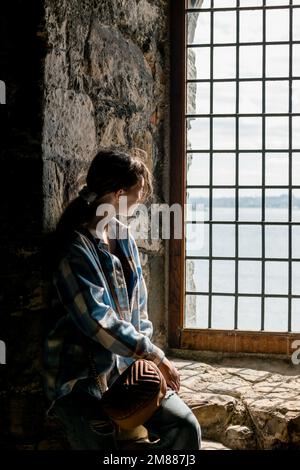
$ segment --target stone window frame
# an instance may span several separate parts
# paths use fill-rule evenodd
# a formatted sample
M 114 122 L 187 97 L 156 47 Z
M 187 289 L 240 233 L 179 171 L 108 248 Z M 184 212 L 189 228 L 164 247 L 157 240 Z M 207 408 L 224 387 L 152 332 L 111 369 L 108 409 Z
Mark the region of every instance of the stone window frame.
M 173 349 L 186 349 L 234 353 L 278 354 L 290 357 L 293 351 L 293 342 L 300 339 L 300 333 L 255 331 L 227 330 L 188 328 L 184 327 L 185 288 L 185 237 L 178 239 L 172 238 L 173 229 L 171 220 L 171 237 L 169 245 L 169 288 L 168 323 L 168 337 L 169 347 Z M 171 99 L 170 106 L 170 123 L 171 127 L 170 142 L 170 204 L 179 203 L 183 207 L 186 202 L 186 173 L 187 169 L 186 134 L 186 71 L 187 43 L 185 23 L 189 0 L 178 0 L 170 2 L 170 48 L 171 68 L 170 95 Z M 288 296 L 289 306 L 289 332 L 291 328 L 291 320 L 290 307 L 292 297 L 290 287 Z M 289 140 L 289 154 L 292 150 L 290 135 Z M 183 231 L 185 234 L 185 222 L 183 213 Z M 291 167 L 290 169 L 289 189 L 291 187 Z M 289 118 L 291 119 L 291 109 L 289 109 Z

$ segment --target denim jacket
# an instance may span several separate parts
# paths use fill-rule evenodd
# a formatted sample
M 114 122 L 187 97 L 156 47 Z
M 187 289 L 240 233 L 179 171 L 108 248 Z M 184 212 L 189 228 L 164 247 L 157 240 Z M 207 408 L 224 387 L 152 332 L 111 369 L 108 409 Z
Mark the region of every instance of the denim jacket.
M 110 234 L 115 236 L 131 267 L 131 281 L 127 288 L 122 267 L 119 259 L 107 250 L 103 239 L 94 237 L 87 228 L 82 226 L 74 232 L 74 236 L 64 253 L 53 276 L 53 312 L 59 318 L 46 339 L 44 365 L 46 394 L 52 402 L 70 392 L 79 379 L 91 378 L 91 354 L 95 365 L 97 374 L 110 373 L 115 363 L 120 374 L 136 359 L 143 358 L 150 360 L 157 364 L 162 360 L 165 353 L 151 342 L 153 327 L 147 313 L 147 290 L 142 271 L 137 245 L 129 227 L 113 216 L 108 225 Z M 109 273 L 109 284 L 107 280 L 107 273 Z M 116 301 L 119 305 L 117 309 Z

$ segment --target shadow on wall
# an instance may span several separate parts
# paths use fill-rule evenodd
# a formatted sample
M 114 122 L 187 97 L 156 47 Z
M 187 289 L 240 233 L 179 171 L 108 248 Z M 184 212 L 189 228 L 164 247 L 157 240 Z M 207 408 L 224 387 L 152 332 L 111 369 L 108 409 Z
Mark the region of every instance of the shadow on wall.
M 0 93 L 0 124 L 1 130 L 0 151 L 1 173 L 0 197 L 2 202 L 0 214 L 1 229 L 0 242 L 0 311 L 1 351 L 0 364 L 0 406 L 1 410 L 0 433 L 0 448 L 15 448 L 20 441 L 27 441 L 42 433 L 43 429 L 45 405 L 41 387 L 41 356 L 43 336 L 43 322 L 45 311 L 43 300 L 43 284 L 41 276 L 42 204 L 43 200 L 42 187 L 42 152 L 41 148 L 43 63 L 46 51 L 44 40 L 43 2 L 35 0 L 10 1 L 1 3 L 0 32 L 0 68 L 1 72 Z

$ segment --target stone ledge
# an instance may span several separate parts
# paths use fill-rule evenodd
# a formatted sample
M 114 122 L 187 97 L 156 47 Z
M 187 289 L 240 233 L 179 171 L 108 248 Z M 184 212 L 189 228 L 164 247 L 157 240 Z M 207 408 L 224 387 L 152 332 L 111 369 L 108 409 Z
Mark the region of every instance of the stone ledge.
M 230 450 L 230 449 L 222 445 L 221 443 L 212 441 L 202 440 L 202 443 L 201 450 Z
M 260 362 L 259 369 L 246 367 L 241 360 L 241 367 L 223 364 L 212 364 L 191 360 L 178 359 L 170 357 L 170 359 L 180 372 L 181 376 L 181 387 L 179 395 L 190 406 L 200 423 L 202 428 L 203 438 L 212 441 L 216 441 L 231 449 L 265 449 L 288 448 L 300 448 L 300 375 L 296 375 L 294 370 L 290 376 L 288 368 L 278 367 L 281 372 L 264 370 Z

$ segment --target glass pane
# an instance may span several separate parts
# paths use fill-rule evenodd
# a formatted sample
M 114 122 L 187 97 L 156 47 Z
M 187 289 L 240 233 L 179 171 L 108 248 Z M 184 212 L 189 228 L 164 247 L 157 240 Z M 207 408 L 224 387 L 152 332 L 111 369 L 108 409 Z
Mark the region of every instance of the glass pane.
M 254 113 L 262 113 L 262 82 L 239 82 L 239 112 L 243 114 Z
M 241 117 L 239 120 L 239 148 L 244 150 L 261 149 L 262 145 L 262 119 L 259 117 Z
M 193 190 L 189 189 L 187 191 L 187 201 L 188 201 L 185 207 L 185 220 L 188 222 L 194 223 L 195 222 L 199 223 L 204 221 L 205 219 L 206 214 L 204 205 L 200 203 L 196 203 L 194 199 L 189 197 L 189 192 Z
M 261 327 L 261 299 L 254 297 L 240 297 L 238 300 L 238 326 L 239 330 L 259 331 Z
M 269 6 L 269 5 L 271 6 L 275 6 L 279 5 L 277 6 L 289 5 L 289 0 L 266 0 L 266 5 Z
M 266 258 L 288 258 L 288 226 L 265 225 L 265 254 Z
M 281 186 L 288 185 L 289 175 L 289 165 L 288 154 L 272 153 L 266 153 L 265 162 L 265 181 L 266 185 L 279 185 Z
M 293 47 L 293 76 L 298 77 L 300 77 L 300 45 L 298 44 L 294 44 Z
M 185 304 L 185 328 L 208 328 L 208 296 L 196 295 L 186 295 Z
M 210 14 L 211 13 L 207 12 L 199 13 L 191 13 L 187 14 L 187 44 L 206 44 L 210 43 Z
M 213 185 L 235 185 L 235 154 L 228 154 L 222 153 L 220 154 L 216 153 L 213 157 Z
M 265 298 L 265 331 L 271 331 L 269 332 L 276 331 L 287 331 L 288 327 L 288 300 L 284 298 Z
M 293 9 L 293 40 L 300 40 L 300 9 Z
M 236 12 L 229 11 L 227 12 L 221 11 L 223 12 L 214 12 L 214 43 L 236 43 Z
M 187 119 L 187 142 L 188 148 L 198 150 L 205 149 L 203 150 L 209 149 L 209 118 L 199 118 L 197 119 Z
M 257 261 L 239 261 L 238 266 L 239 273 L 238 274 L 239 279 L 238 280 L 238 292 L 241 293 L 251 294 L 254 293 L 261 293 L 261 262 Z
M 300 80 L 293 80 L 292 97 L 292 102 L 293 112 L 295 113 L 299 113 L 300 111 Z
M 203 0 L 203 2 L 200 0 L 188 0 L 187 2 L 187 6 L 189 9 L 196 8 L 210 8 L 211 6 L 211 0 Z
M 215 257 L 235 257 L 235 227 L 232 223 L 231 225 L 227 224 L 213 224 L 213 240 L 212 255 Z
M 214 6 L 215 8 L 219 8 L 234 7 L 236 6 L 236 0 L 219 0 L 216 2 L 215 0 Z
M 214 87 L 213 102 L 213 112 L 216 114 L 222 113 L 223 114 L 234 114 L 236 111 L 236 84 L 228 82 L 217 82 L 212 86 Z
M 209 185 L 209 154 L 203 153 L 198 154 L 192 153 L 187 153 L 187 185 Z
M 213 117 L 213 142 L 210 142 L 210 120 L 206 118 L 187 119 L 187 149 L 207 150 L 205 154 L 188 155 L 187 183 L 191 185 L 209 185 L 211 177 L 213 186 L 236 185 L 235 156 L 232 152 L 235 148 L 236 118 Z M 269 151 L 265 155 L 265 173 L 264 184 L 271 186 L 286 186 L 289 182 L 288 154 L 289 142 L 288 117 L 266 117 L 266 148 L 273 150 L 282 149 L 282 153 Z M 213 188 L 212 220 L 225 222 L 212 225 L 212 256 L 234 257 L 236 226 L 228 222 L 236 219 L 236 189 Z M 265 227 L 265 258 L 285 258 L 286 262 L 265 261 L 266 294 L 288 295 L 288 225 L 267 225 Z M 239 118 L 239 149 L 250 151 L 239 155 L 238 185 L 262 185 L 262 166 L 261 153 L 250 153 L 262 149 L 262 119 L 257 116 L 251 118 Z M 279 189 L 265 189 L 265 220 L 284 223 L 288 222 L 288 190 Z M 262 229 L 260 225 L 238 224 L 239 257 L 261 257 Z M 289 109 L 289 85 L 287 80 L 266 81 L 266 113 L 287 113 Z M 239 220 L 244 222 L 261 221 L 261 189 L 240 188 L 238 192 L 239 201 Z M 289 77 L 289 45 L 266 46 L 266 77 Z M 239 113 L 261 114 L 262 110 L 262 82 L 239 82 Z M 260 295 L 261 285 L 261 261 L 239 261 L 239 293 Z M 288 23 L 289 8 L 266 10 L 266 41 L 289 41 Z M 213 288 L 218 293 L 234 293 L 235 283 L 235 260 L 213 260 Z M 240 78 L 262 78 L 262 46 L 240 46 Z M 186 250 L 197 256 L 209 256 L 209 224 L 186 224 Z M 259 331 L 260 325 L 261 298 L 242 297 L 238 299 L 239 315 L 239 329 Z M 207 83 L 187 84 L 187 114 L 209 114 L 211 85 Z M 208 295 L 188 295 L 186 299 L 186 324 L 191 327 L 208 328 Z M 234 328 L 234 297 L 221 295 L 212 297 L 212 318 L 213 328 Z M 214 83 L 214 95 L 213 114 L 232 114 L 236 112 L 236 83 Z M 265 302 L 266 310 L 266 331 L 287 331 L 287 299 L 267 298 Z M 240 11 L 240 42 L 262 41 L 262 10 Z M 214 41 L 218 44 L 236 41 L 236 11 L 216 12 L 214 14 Z M 236 47 L 214 47 L 214 79 L 235 78 L 235 64 Z M 190 44 L 210 42 L 210 12 L 188 14 L 188 40 Z M 190 78 L 210 78 L 210 48 L 188 48 L 188 74 Z M 188 289 L 192 291 L 202 287 L 208 292 L 209 267 L 207 260 L 187 260 L 186 267 Z M 208 219 L 209 190 L 201 190 L 189 194 L 186 201 L 192 201 L 198 218 Z M 294 152 L 292 158 L 292 184 L 300 184 L 300 153 Z M 300 118 L 293 115 L 292 122 L 293 149 L 300 148 Z M 293 220 L 300 222 L 300 190 L 295 189 L 292 194 Z M 293 80 L 293 113 L 300 112 L 300 81 Z M 300 227 L 294 226 L 292 230 L 293 256 L 300 256 Z M 300 77 L 300 44 L 293 45 L 293 74 Z M 300 289 L 300 262 L 293 262 L 293 295 Z M 189 8 L 210 8 L 210 1 L 188 0 Z M 220 0 L 214 3 L 215 8 L 236 6 L 235 0 Z M 300 30 L 297 26 L 300 9 L 294 12 L 294 38 L 299 41 Z M 239 4 L 243 7 L 263 5 L 262 0 L 245 0 Z M 289 5 L 288 0 L 266 0 L 267 5 Z M 210 175 L 210 157 L 208 153 L 210 146 L 216 151 L 212 157 L 212 175 Z M 188 233 L 194 230 L 195 240 L 188 241 Z M 300 318 L 300 298 L 298 307 L 293 302 L 293 312 L 297 310 Z M 204 204 L 198 215 L 198 204 Z M 220 150 L 230 152 L 220 154 Z
M 292 144 L 294 149 L 300 149 L 300 117 L 297 116 L 292 118 Z
M 187 48 L 187 79 L 210 79 L 210 47 L 202 47 L 200 48 Z
M 234 297 L 226 296 L 212 296 L 212 328 L 217 329 L 234 329 Z
M 199 292 L 208 292 L 209 276 L 209 260 L 186 260 L 186 290 L 194 292 L 198 291 Z
M 235 284 L 235 261 L 212 260 L 212 291 L 222 293 L 230 293 L 234 292 Z
M 266 41 L 270 42 L 273 41 L 289 41 L 289 9 L 272 9 L 270 10 L 266 10 Z M 281 5 L 283 4 L 281 1 Z
M 261 202 L 262 204 L 261 195 L 261 189 L 239 189 L 239 221 L 261 221 Z
M 266 47 L 266 77 L 289 77 L 289 45 L 270 45 Z
M 300 258 L 300 226 L 293 226 L 292 229 L 292 257 L 295 258 Z
M 209 256 L 209 237 L 208 224 L 198 223 L 200 224 L 186 224 L 186 256 Z
M 289 109 L 289 85 L 288 81 L 266 81 L 266 113 L 288 113 Z
M 209 193 L 208 189 L 192 189 L 188 188 L 186 192 L 186 199 L 187 203 L 186 210 L 186 216 L 187 220 L 192 221 L 200 221 L 207 220 L 208 216 L 209 198 Z
M 262 182 L 262 169 L 261 154 L 257 153 L 239 153 L 239 184 L 243 186 L 244 185 L 253 185 L 260 186 Z
M 213 118 L 213 148 L 216 150 L 231 150 L 235 148 L 235 118 Z
M 298 189 L 292 191 L 292 220 L 295 222 L 300 222 L 300 190 Z
M 300 262 L 293 262 L 292 265 L 292 294 L 295 295 L 299 295 L 300 293 Z
M 288 219 L 288 191 L 283 189 L 266 189 L 265 194 L 265 220 L 270 222 L 287 221 Z
M 289 139 L 288 141 L 289 131 L 288 133 L 289 127 L 289 117 L 266 117 L 265 121 L 266 123 L 266 149 L 288 149 Z
M 262 0 L 243 0 L 243 5 L 241 6 L 262 6 Z
M 235 189 L 213 189 L 213 221 L 228 221 L 235 220 Z
M 240 46 L 240 78 L 262 78 L 262 46 Z
M 210 114 L 210 83 L 188 83 L 187 86 L 187 114 Z
M 239 226 L 239 257 L 245 257 L 250 258 L 254 257 L 257 258 L 261 257 L 262 240 L 261 235 L 261 226 L 257 225 L 243 225 L 245 224 Z
M 300 299 L 292 299 L 292 332 L 300 332 Z
M 235 78 L 236 74 L 236 47 L 218 47 L 214 49 L 214 78 Z
M 300 153 L 293 153 L 292 158 L 292 184 L 295 185 L 300 185 Z
M 258 11 L 240 11 L 240 42 L 262 42 L 262 11 L 256 10 Z
M 269 261 L 265 263 L 265 294 L 288 294 L 288 262 L 283 262 Z

